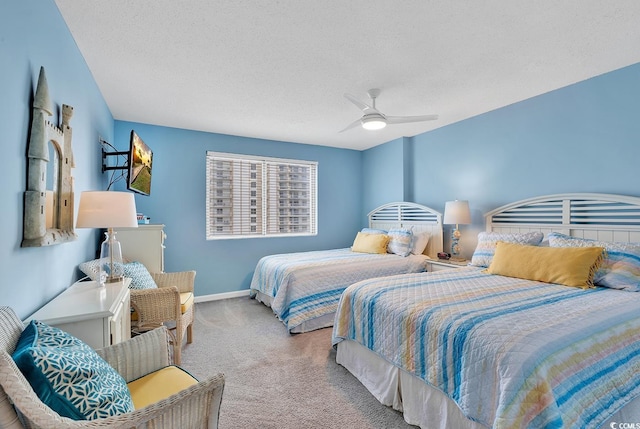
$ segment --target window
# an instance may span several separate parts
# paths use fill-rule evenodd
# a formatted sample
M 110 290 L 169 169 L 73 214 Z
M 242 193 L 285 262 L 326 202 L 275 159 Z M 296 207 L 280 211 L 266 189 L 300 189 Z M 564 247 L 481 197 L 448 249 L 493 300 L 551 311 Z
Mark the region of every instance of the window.
M 267 236 L 313 235 L 317 233 L 317 162 L 248 156 L 208 151 L 206 158 L 206 229 L 207 239 L 245 238 Z

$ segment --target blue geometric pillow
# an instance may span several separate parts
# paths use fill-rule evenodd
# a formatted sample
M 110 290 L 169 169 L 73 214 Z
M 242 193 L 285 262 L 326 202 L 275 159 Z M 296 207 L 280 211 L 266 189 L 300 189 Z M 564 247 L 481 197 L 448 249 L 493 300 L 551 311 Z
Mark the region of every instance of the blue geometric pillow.
M 32 321 L 22 333 L 12 357 L 41 400 L 60 415 L 76 420 L 91 420 L 130 412 L 135 409 L 125 380 L 90 347 L 78 339 L 61 330 L 38 321 Z
M 386 234 L 391 237 L 391 239 L 387 247 L 388 249 L 388 253 L 392 253 L 401 256 L 405 257 L 409 255 L 413 248 L 413 234 L 411 230 L 402 228 L 391 228 Z
M 606 256 L 595 275 L 593 281 L 595 285 L 635 292 L 640 291 L 640 245 L 629 243 L 619 243 L 587 239 L 569 236 L 561 233 L 552 232 L 548 236 L 550 247 L 589 247 L 593 246 L 604 247 L 606 251 Z
M 130 289 L 135 289 L 139 290 L 146 289 L 152 289 L 157 288 L 157 285 L 150 274 L 146 267 L 142 263 L 138 262 L 132 262 L 124 264 L 124 276 L 131 278 L 131 283 L 129 286 Z

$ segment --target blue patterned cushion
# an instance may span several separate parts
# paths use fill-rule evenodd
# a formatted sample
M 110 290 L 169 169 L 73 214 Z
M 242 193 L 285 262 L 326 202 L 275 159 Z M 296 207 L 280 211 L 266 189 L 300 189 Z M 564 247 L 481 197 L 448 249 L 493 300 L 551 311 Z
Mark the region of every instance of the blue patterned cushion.
M 130 289 L 150 289 L 157 288 L 157 285 L 150 274 L 146 267 L 142 263 L 138 262 L 132 262 L 124 264 L 124 276 L 131 278 L 131 283 L 129 286 Z
M 573 237 L 563 234 L 554 232 L 549 234 L 548 239 L 551 247 L 603 247 L 607 254 L 599 269 L 596 273 L 593 280 L 595 285 L 636 292 L 640 291 L 640 245 L 625 243 L 618 243 Z
M 493 258 L 495 251 L 497 242 L 501 241 L 503 242 L 537 246 L 539 245 L 544 237 L 544 234 L 540 232 L 517 233 L 482 232 L 478 234 L 478 243 L 472 257 L 470 265 L 481 267 L 489 267 Z
M 12 357 L 41 400 L 60 415 L 76 420 L 90 420 L 133 411 L 134 407 L 126 382 L 120 375 L 90 347 L 78 339 L 59 329 L 38 321 L 32 321 L 22 333 Z
M 392 228 L 386 234 L 391 238 L 387 248 L 389 253 L 397 254 L 397 255 L 405 257 L 409 255 L 413 248 L 413 234 L 411 230 L 402 228 Z
M 79 269 L 93 281 L 98 281 L 101 274 L 100 270 L 100 265 L 101 261 L 99 258 L 94 260 L 88 261 L 80 264 Z M 102 275 L 106 278 L 106 273 L 103 271 Z

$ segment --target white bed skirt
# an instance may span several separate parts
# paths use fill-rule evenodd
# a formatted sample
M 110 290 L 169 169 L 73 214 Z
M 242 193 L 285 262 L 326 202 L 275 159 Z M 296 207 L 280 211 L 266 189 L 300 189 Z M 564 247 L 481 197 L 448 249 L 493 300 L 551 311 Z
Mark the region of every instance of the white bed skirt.
M 465 417 L 455 402 L 439 390 L 430 386 L 416 376 L 398 368 L 365 347 L 353 341 L 345 340 L 337 344 L 336 362 L 343 366 L 357 378 L 372 394 L 378 401 L 403 413 L 404 418 L 407 423 L 418 426 L 423 429 L 486 429 L 486 426 Z M 636 398 L 621 410 L 612 416 L 601 428 L 625 429 L 621 423 L 640 424 L 640 398 Z M 640 426 L 626 426 L 628 428 Z

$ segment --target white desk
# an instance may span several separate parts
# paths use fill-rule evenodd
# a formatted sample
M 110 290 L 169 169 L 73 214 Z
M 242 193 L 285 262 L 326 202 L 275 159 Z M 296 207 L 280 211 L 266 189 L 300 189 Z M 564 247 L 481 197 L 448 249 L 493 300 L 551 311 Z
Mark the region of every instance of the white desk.
M 96 350 L 101 348 L 124 341 L 130 338 L 130 295 L 128 287 L 131 279 L 125 278 L 124 282 L 112 283 L 102 287 L 91 281 L 75 283 L 45 305 L 23 322 L 27 323 L 33 320 L 38 320 L 61 329 L 80 339 Z

